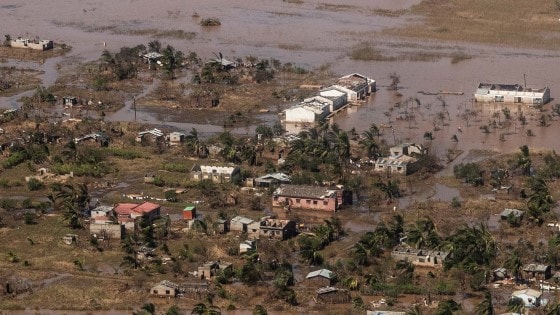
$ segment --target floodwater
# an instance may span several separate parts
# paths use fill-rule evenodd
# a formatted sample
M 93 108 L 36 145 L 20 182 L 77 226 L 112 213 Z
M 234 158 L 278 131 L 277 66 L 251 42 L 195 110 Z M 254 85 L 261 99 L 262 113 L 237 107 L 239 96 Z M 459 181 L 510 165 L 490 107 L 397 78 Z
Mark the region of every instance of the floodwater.
M 372 123 L 393 126 L 385 132 L 388 143 L 404 141 L 424 142 L 423 133 L 431 130 L 435 138 L 427 144 L 442 158 L 448 149 L 513 151 L 524 144 L 534 147 L 555 148 L 559 146 L 557 122 L 551 121 L 549 127 L 538 127 L 539 113 L 527 107 L 522 109 L 529 122 L 525 127 L 516 122 L 504 129 L 491 129 L 489 134 L 483 134 L 479 128 L 495 118 L 491 116 L 501 111 L 500 106 L 472 104 L 472 94 L 478 82 L 523 83 L 524 75 L 529 86 L 551 86 L 552 98 L 560 88 L 560 77 L 556 71 L 560 56 L 558 52 L 520 50 L 508 48 L 387 38 L 377 33 L 383 29 L 414 22 L 421 18 L 410 16 L 390 17 L 377 14 L 381 10 L 402 10 L 420 2 L 416 0 L 351 0 L 342 5 L 333 0 L 321 1 L 305 1 L 301 4 L 272 0 L 203 1 L 198 0 L 186 2 L 178 0 L 155 1 L 143 0 L 114 1 L 100 0 L 86 1 L 58 0 L 53 1 L 21 0 L 2 2 L 0 26 L 4 32 L 16 36 L 49 38 L 74 47 L 69 55 L 86 61 L 97 59 L 105 48 L 115 51 L 124 46 L 132 46 L 153 40 L 157 32 L 178 30 L 191 35 L 179 38 L 164 34 L 160 40 L 186 52 L 194 51 L 204 58 L 212 58 L 214 52 L 222 52 L 227 59 L 252 55 L 262 58 L 274 58 L 311 69 L 328 65 L 335 76 L 357 71 L 377 80 L 378 90 L 364 105 L 352 107 L 336 116 L 333 121 L 345 129 L 355 128 L 360 133 Z M 197 124 L 187 121 L 178 121 L 173 116 L 137 111 L 137 121 L 189 130 L 193 127 L 203 133 L 222 132 L 223 126 Z M 387 56 L 403 57 L 398 62 L 356 61 L 347 57 L 353 46 L 363 42 L 374 42 L 377 49 Z M 44 85 L 49 86 L 56 80 L 56 66 L 63 58 L 55 58 L 37 66 L 45 72 L 42 76 Z M 106 116 L 108 120 L 134 120 L 134 113 L 129 103 L 119 112 Z M 394 72 L 400 76 L 400 97 L 385 88 L 389 83 L 389 74 Z M 198 24 L 201 18 L 218 17 L 223 25 L 204 29 Z M 432 93 L 442 91 L 461 92 L 465 94 L 441 96 L 447 106 L 443 107 L 437 96 L 421 95 L 418 90 Z M 394 107 L 396 102 L 405 103 L 411 97 L 419 98 L 420 108 L 407 109 Z M 458 116 L 467 109 L 482 113 L 468 124 Z M 473 57 L 453 64 L 450 56 L 456 52 Z M 254 125 L 230 130 L 238 134 L 253 133 Z M 2 104 L 14 107 L 19 96 L 0 99 Z M 442 111 L 448 118 L 434 129 L 434 122 Z M 413 58 L 418 53 L 434 56 L 418 62 Z M 273 114 L 264 118 L 269 124 L 277 119 Z M 408 114 L 415 117 L 411 122 L 403 119 Z M 527 129 L 531 129 L 535 136 L 526 137 Z M 517 106 L 509 106 L 512 113 L 517 112 Z M 450 140 L 453 135 L 457 135 L 458 143 Z M 148 86 L 145 93 L 153 88 Z
M 97 0 L 88 1 L 58 0 L 50 1 L 28 0 L 2 1 L 0 26 L 5 33 L 16 36 L 49 38 L 73 47 L 70 56 L 86 61 L 98 59 L 104 49 L 115 51 L 121 47 L 147 43 L 156 38 L 186 52 L 194 51 L 204 58 L 212 58 L 213 53 L 221 52 L 228 59 L 252 55 L 262 58 L 274 58 L 310 69 L 328 65 L 335 76 L 357 71 L 377 80 L 378 92 L 365 104 L 338 114 L 333 121 L 345 129 L 355 128 L 358 133 L 368 128 L 371 123 L 393 126 L 386 131 L 385 139 L 390 143 L 404 141 L 424 142 L 423 133 L 431 130 L 435 138 L 427 144 L 442 158 L 448 149 L 514 151 L 524 143 L 532 147 L 555 148 L 559 146 L 557 122 L 551 121 L 549 127 L 538 127 L 539 113 L 527 107 L 522 109 L 529 122 L 525 127 L 516 122 L 504 129 L 491 129 L 489 134 L 483 134 L 479 128 L 495 118 L 491 116 L 501 111 L 500 106 L 472 104 L 472 95 L 478 82 L 523 83 L 524 75 L 529 86 L 550 86 L 553 97 L 560 88 L 560 76 L 557 72 L 559 52 L 522 50 L 497 47 L 388 38 L 377 33 L 385 28 L 416 22 L 421 18 L 407 15 L 391 17 L 380 14 L 385 10 L 404 10 L 421 0 L 350 0 L 341 5 L 335 0 L 305 1 L 300 4 L 274 0 L 194 1 L 167 0 L 163 1 L 137 0 L 119 1 Z M 202 133 L 214 133 L 223 131 L 223 126 L 197 124 L 187 121 L 178 121 L 173 116 L 137 111 L 137 121 L 189 130 L 194 126 Z M 397 57 L 401 61 L 356 61 L 347 57 L 352 47 L 363 42 L 372 42 L 383 55 Z M 42 77 L 46 86 L 54 84 L 56 64 L 64 60 L 56 57 L 39 66 L 45 73 Z M 122 111 L 106 116 L 108 120 L 134 120 L 134 114 L 129 101 Z M 411 96 L 420 99 L 420 107 L 410 109 L 394 108 L 395 102 L 405 103 Z M 391 72 L 400 76 L 399 96 L 387 89 Z M 201 18 L 218 17 L 223 25 L 204 29 L 198 24 Z M 446 106 L 435 96 L 421 95 L 418 90 L 432 93 L 442 91 L 461 92 L 465 94 L 441 96 Z M 468 124 L 458 116 L 468 108 L 481 114 Z M 472 58 L 452 64 L 450 56 L 458 52 Z M 254 125 L 230 130 L 238 134 L 253 133 Z M 441 111 L 448 117 L 434 130 L 434 122 Z M 18 98 L 11 97 L 0 101 L 12 108 Z M 271 114 L 264 119 L 270 124 L 278 118 Z M 168 35 L 172 31 L 182 31 L 184 36 Z M 418 54 L 433 56 L 422 60 L 414 57 Z M 402 119 L 407 113 L 415 119 L 408 121 Z M 529 128 L 536 136 L 525 136 Z M 513 115 L 518 106 L 509 106 Z M 459 142 L 450 141 L 455 134 Z M 156 37 L 156 33 L 169 32 Z

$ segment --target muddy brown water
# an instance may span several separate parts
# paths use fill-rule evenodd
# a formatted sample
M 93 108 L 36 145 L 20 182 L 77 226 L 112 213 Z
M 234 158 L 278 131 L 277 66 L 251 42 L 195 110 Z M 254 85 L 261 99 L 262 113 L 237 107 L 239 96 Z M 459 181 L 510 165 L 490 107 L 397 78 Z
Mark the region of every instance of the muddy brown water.
M 355 128 L 360 133 L 373 122 L 393 126 L 384 136 L 389 143 L 404 141 L 425 142 L 422 136 L 425 131 L 432 131 L 435 138 L 429 143 L 433 151 L 442 157 L 450 147 L 464 150 L 483 149 L 498 151 L 515 151 L 520 145 L 527 144 L 532 147 L 558 149 L 558 122 L 552 120 L 549 127 L 538 127 L 538 113 L 527 115 L 532 109 L 522 108 L 530 123 L 526 126 L 512 124 L 509 128 L 493 130 L 487 136 L 480 131 L 480 126 L 487 124 L 495 110 L 492 105 L 471 104 L 472 95 L 478 82 L 522 83 L 525 74 L 528 85 L 540 87 L 549 85 L 553 98 L 560 88 L 560 75 L 556 72 L 560 56 L 558 52 L 525 50 L 458 43 L 445 43 L 433 41 L 388 38 L 377 33 L 385 28 L 418 22 L 422 18 L 406 15 L 391 17 L 376 15 L 376 10 L 397 10 L 406 9 L 421 1 L 393 0 L 350 0 L 341 5 L 335 0 L 305 1 L 301 4 L 270 0 L 205 1 L 199 0 L 186 2 L 177 0 L 155 1 L 144 0 L 110 1 L 106 0 L 86 1 L 57 0 L 53 1 L 22 0 L 18 1 L 4 1 L 0 6 L 0 26 L 5 33 L 16 36 L 49 38 L 73 46 L 70 56 L 91 60 L 97 59 L 105 48 L 114 52 L 123 46 L 132 46 L 153 40 L 155 31 L 178 30 L 195 33 L 194 39 L 165 37 L 160 40 L 186 52 L 195 51 L 205 59 L 213 58 L 213 53 L 221 52 L 229 59 L 251 55 L 263 58 L 274 58 L 312 69 L 328 64 L 334 75 L 359 72 L 376 79 L 380 90 L 363 105 L 354 107 L 337 115 L 333 121 L 345 129 Z M 195 124 L 186 120 L 178 121 L 171 116 L 144 112 L 139 115 L 142 122 L 166 125 L 185 130 L 195 127 L 202 133 L 215 133 L 223 130 L 222 126 Z M 403 61 L 388 62 L 376 61 L 356 61 L 347 57 L 353 46 L 362 42 L 372 42 L 386 56 L 405 56 Z M 403 108 L 390 110 L 396 102 L 402 102 L 411 97 L 417 97 L 423 105 L 414 111 L 415 122 L 401 121 Z M 45 86 L 52 84 L 56 78 L 54 65 L 64 59 L 56 58 L 38 66 L 45 71 L 43 78 Z M 440 108 L 437 96 L 418 95 L 418 91 L 437 92 L 442 90 L 465 93 L 459 96 L 445 95 L 446 109 Z M 467 108 L 484 112 L 476 122 L 467 123 L 457 116 Z M 400 76 L 400 97 L 385 88 L 389 83 L 388 75 L 394 72 Z M 438 131 L 433 131 L 434 117 L 444 109 L 449 119 Z M 201 18 L 218 17 L 223 24 L 217 27 L 203 28 L 198 24 Z M 133 120 L 134 115 L 128 106 L 107 120 Z M 457 51 L 473 57 L 453 64 L 449 56 Z M 420 53 L 435 55 L 427 61 L 410 61 L 410 57 Z M 253 133 L 254 125 L 230 130 L 239 134 Z M 0 99 L 3 107 L 15 104 L 17 97 Z M 274 115 L 264 116 L 264 121 L 271 123 L 277 119 Z M 531 129 L 536 136 L 526 137 L 527 129 Z M 459 140 L 456 144 L 449 139 L 456 134 Z M 518 107 L 511 105 L 512 115 Z M 195 11 L 200 17 L 192 17 Z

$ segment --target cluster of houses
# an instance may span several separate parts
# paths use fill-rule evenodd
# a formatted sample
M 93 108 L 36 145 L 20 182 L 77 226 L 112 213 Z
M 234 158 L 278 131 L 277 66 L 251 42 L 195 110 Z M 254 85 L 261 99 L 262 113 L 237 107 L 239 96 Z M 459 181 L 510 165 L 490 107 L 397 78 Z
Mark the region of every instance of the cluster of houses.
M 136 143 L 140 143 L 149 139 L 155 142 L 160 141 L 164 141 L 171 146 L 177 146 L 184 142 L 187 138 L 187 135 L 183 132 L 176 131 L 166 134 L 160 129 L 154 128 L 155 129 L 146 130 L 138 132 L 138 133 L 135 139 Z
M 127 231 L 134 231 L 136 224 L 138 218 L 142 217 L 147 218 L 150 222 L 160 217 L 161 213 L 161 205 L 150 202 L 144 202 L 139 204 L 133 203 L 119 203 L 113 206 L 99 206 L 91 210 L 90 227 L 90 233 L 99 239 L 107 240 L 110 239 L 122 239 Z
M 376 81 L 360 74 L 355 73 L 344 76 L 338 79 L 335 84 L 319 91 L 318 95 L 308 98 L 284 111 L 285 121 L 292 123 L 313 123 L 327 117 L 331 114 L 340 109 L 349 103 L 364 99 L 369 94 L 376 91 Z

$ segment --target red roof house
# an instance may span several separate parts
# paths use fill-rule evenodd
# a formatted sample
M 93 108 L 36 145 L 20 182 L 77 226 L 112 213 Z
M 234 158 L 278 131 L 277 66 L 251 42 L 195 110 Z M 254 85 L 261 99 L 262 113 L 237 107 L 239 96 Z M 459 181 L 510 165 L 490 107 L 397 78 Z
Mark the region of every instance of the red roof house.
M 114 210 L 117 216 L 118 222 L 125 225 L 128 228 L 133 228 L 133 223 L 135 219 L 141 217 L 145 215 L 151 220 L 152 220 L 160 216 L 161 206 L 157 204 L 149 202 L 145 202 L 140 204 L 130 203 L 120 203 L 115 205 Z

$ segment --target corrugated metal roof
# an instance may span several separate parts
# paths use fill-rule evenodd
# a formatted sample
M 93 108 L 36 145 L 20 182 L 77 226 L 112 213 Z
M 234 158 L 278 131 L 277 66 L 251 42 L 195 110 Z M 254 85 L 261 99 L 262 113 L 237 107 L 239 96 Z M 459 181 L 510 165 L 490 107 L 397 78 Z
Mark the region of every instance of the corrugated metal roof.
M 327 269 L 321 269 L 308 273 L 308 274 L 305 279 L 309 279 L 317 277 L 321 277 L 329 279 L 331 279 L 334 277 L 334 273 L 331 271 Z

